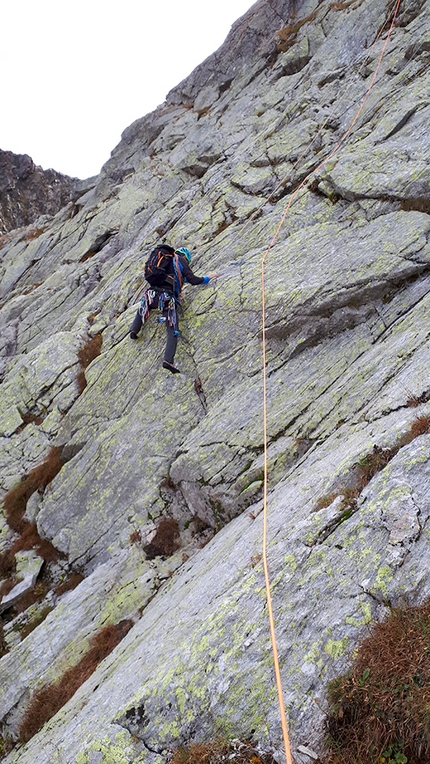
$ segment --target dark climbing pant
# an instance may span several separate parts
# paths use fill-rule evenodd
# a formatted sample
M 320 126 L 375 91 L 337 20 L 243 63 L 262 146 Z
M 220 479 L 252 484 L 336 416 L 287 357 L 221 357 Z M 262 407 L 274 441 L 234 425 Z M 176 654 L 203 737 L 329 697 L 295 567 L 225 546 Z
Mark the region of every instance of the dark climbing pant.
M 168 320 L 168 307 L 166 306 L 162 312 L 163 318 L 165 318 L 167 338 L 163 360 L 172 365 L 173 365 L 177 346 L 178 336 L 173 332 L 179 331 L 177 315 L 178 311 L 176 309 L 176 326 L 170 326 Z M 142 318 L 138 308 L 132 324 L 129 331 L 138 334 L 142 326 Z M 149 309 L 152 310 L 159 307 L 159 294 L 156 294 L 152 301 L 148 305 Z

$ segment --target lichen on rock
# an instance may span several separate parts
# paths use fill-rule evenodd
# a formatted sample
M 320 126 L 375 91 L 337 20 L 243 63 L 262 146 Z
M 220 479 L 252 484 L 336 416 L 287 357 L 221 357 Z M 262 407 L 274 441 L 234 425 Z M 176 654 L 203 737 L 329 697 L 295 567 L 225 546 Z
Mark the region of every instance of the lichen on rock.
M 64 465 L 49 484 L 29 498 L 25 516 L 65 557 L 49 566 L 45 589 L 31 606 L 31 616 L 46 615 L 23 640 L 13 632 L 30 612 L 3 614 L 10 651 L 0 659 L 2 735 L 13 744 L 31 695 L 78 663 L 95 632 L 105 625 L 132 618 L 134 627 L 60 711 L 29 742 L 4 756 L 6 764 L 166 763 L 175 747 L 223 736 L 257 740 L 282 759 L 282 737 L 274 681 L 261 556 L 263 476 L 267 462 L 268 555 L 280 664 L 294 756 L 299 764 L 308 762 L 303 750 L 322 752 L 327 683 L 348 668 L 350 657 L 372 620 L 382 620 L 389 607 L 422 603 L 429 595 L 428 516 L 430 276 L 428 169 L 428 46 L 423 33 L 430 11 L 428 0 L 404 11 L 389 42 L 379 74 L 350 134 L 342 141 L 367 92 L 387 33 L 386 0 L 334 3 L 259 0 L 235 26 L 223 46 L 168 95 L 166 103 L 128 128 L 98 177 L 77 185 L 74 200 L 42 223 L 36 238 L 28 228 L 12 232 L 0 242 L 1 500 L 56 447 Z M 205 286 L 185 286 L 177 357 L 181 375 L 170 375 L 161 367 L 166 332 L 152 310 L 136 342 L 127 336 L 144 287 L 142 266 L 151 248 L 162 239 L 192 250 L 194 272 L 221 274 Z M 264 456 L 262 354 L 262 260 L 264 256 L 267 452 Z M 79 383 L 80 351 L 96 338 L 100 352 L 85 368 L 85 386 Z M 4 519 L 0 526 L 1 552 L 10 556 L 18 537 Z M 390 456 L 361 480 L 363 464 L 382 452 Z M 77 573 L 76 587 L 64 592 L 60 586 Z M 16 563 L 2 556 L 5 569 Z

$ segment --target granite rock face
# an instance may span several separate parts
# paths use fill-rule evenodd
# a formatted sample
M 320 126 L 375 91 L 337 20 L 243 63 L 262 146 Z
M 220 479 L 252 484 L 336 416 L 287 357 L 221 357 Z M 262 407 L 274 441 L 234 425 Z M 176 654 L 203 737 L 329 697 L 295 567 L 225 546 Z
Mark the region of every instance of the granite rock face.
M 28 155 L 17 155 L 9 151 L 0 151 L 0 235 L 4 234 L 13 229 L 27 226 L 36 221 L 42 215 L 54 215 L 70 201 L 76 180 L 57 172 L 52 169 L 44 170 L 35 164 Z
M 101 627 L 130 617 L 135 626 L 67 703 L 29 742 L 4 756 L 7 764 L 167 763 L 174 747 L 224 734 L 256 739 L 283 761 L 261 559 L 263 470 L 262 294 L 261 277 L 263 256 L 266 339 L 268 482 L 268 555 L 279 653 L 294 756 L 298 764 L 309 764 L 306 748 L 322 753 L 327 681 L 347 669 L 353 651 L 373 621 L 383 618 L 391 606 L 422 603 L 430 594 L 430 402 L 428 359 L 430 336 L 430 193 L 428 0 L 411 3 L 401 11 L 370 91 L 391 20 L 385 0 L 342 2 L 260 0 L 234 26 L 224 46 L 169 94 L 165 104 L 127 128 L 101 173 L 33 237 L 24 229 L 13 234 L 0 250 L 1 394 L 0 398 L 1 496 L 5 497 L 57 447 L 65 463 L 55 478 L 32 493 L 25 515 L 63 556 L 41 569 L 48 589 L 25 613 L 4 612 L 4 634 L 9 650 L 0 660 L 0 708 L 5 740 L 16 741 L 32 695 L 78 662 Z M 142 266 L 151 248 L 162 238 L 192 250 L 195 273 L 220 272 L 219 278 L 202 287 L 185 286 L 177 359 L 181 375 L 171 375 L 161 368 L 165 334 L 153 311 L 136 342 L 127 335 L 144 286 Z M 24 639 L 18 637 L 20 624 L 49 605 L 49 614 Z M 18 540 L 5 514 L 0 526 L 0 548 L 5 552 Z M 101 351 L 83 371 L 82 352 L 101 336 Z M 83 578 L 75 589 L 63 594 L 57 583 L 77 570 Z

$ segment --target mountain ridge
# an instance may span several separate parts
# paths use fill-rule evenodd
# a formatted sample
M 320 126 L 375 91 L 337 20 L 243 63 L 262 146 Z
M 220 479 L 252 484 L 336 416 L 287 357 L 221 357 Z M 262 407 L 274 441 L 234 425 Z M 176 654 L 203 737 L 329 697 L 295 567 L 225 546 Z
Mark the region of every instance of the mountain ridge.
M 42 215 L 51 216 L 55 214 L 70 201 L 77 179 L 59 173 L 52 169 L 43 170 L 40 166 L 36 166 L 30 156 L 0 150 L 0 235 L 7 233 L 13 229 L 28 226 Z

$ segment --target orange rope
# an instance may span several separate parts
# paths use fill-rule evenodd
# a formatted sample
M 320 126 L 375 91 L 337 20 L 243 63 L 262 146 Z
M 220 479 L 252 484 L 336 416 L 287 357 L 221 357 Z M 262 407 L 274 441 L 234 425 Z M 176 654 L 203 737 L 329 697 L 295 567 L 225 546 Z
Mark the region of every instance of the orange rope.
M 276 639 L 267 556 L 267 504 L 268 482 L 268 454 L 267 431 L 267 385 L 266 362 L 266 331 L 265 308 L 265 261 L 279 234 L 292 203 L 309 178 L 316 174 L 338 151 L 348 137 L 362 112 L 365 104 L 376 80 L 399 10 L 401 0 L 396 0 L 395 7 L 389 31 L 369 86 L 358 110 L 350 125 L 334 148 L 329 154 L 312 172 L 308 174 L 292 195 L 286 207 L 280 222 L 270 243 L 261 261 L 262 320 L 262 350 L 263 372 L 263 435 L 264 457 L 263 504 L 263 566 L 265 579 L 266 595 L 275 673 L 286 759 L 286 764 L 293 764 L 288 730 Z

